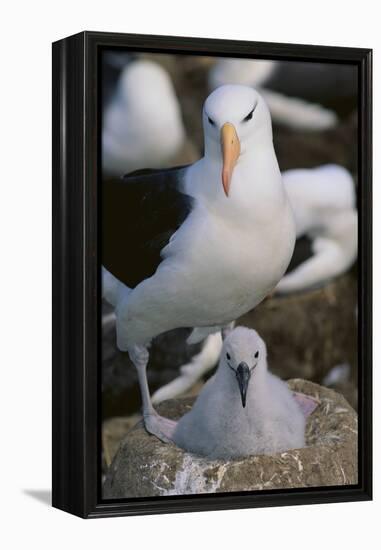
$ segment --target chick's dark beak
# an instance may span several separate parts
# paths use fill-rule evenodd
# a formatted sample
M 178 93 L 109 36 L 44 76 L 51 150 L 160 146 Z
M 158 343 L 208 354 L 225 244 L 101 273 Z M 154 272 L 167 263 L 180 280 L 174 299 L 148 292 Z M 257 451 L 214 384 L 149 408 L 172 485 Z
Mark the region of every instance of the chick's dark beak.
M 251 374 L 249 366 L 245 362 L 241 362 L 238 366 L 236 370 L 236 376 L 239 388 L 241 395 L 242 405 L 245 409 L 246 404 L 246 400 L 247 390 Z

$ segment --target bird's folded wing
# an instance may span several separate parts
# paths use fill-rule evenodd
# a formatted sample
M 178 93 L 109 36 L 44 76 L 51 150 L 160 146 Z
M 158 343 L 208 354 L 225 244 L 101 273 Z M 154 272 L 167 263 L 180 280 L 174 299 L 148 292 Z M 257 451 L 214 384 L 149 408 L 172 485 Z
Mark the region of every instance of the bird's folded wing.
M 102 182 L 101 207 L 102 263 L 107 270 L 129 287 L 133 288 L 143 280 L 153 275 L 162 260 L 160 253 L 172 236 L 187 217 L 192 207 L 192 198 L 181 191 L 182 180 L 187 167 L 182 166 L 165 170 L 140 170 L 118 179 L 109 179 Z

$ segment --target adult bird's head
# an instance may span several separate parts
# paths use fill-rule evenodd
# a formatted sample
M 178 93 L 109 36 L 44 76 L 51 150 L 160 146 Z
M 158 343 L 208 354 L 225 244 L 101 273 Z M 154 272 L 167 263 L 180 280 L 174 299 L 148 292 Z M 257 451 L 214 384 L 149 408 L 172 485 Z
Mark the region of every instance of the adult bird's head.
M 219 370 L 221 375 L 225 377 L 234 388 L 237 383 L 237 391 L 239 391 L 242 405 L 245 408 L 250 383 L 255 385 L 255 381 L 251 381 L 254 377 L 259 379 L 267 369 L 266 354 L 266 348 L 265 344 L 256 331 L 243 327 L 237 327 L 228 336 L 224 342 L 221 357 Z
M 205 102 L 203 112 L 203 121 L 205 141 L 205 155 L 212 158 L 222 161 L 221 181 L 226 197 L 229 197 L 233 173 L 236 164 L 244 157 L 255 151 L 255 147 L 260 147 L 272 140 L 271 120 L 269 111 L 263 99 L 257 91 L 250 87 L 238 85 L 226 85 L 218 88 L 211 93 Z

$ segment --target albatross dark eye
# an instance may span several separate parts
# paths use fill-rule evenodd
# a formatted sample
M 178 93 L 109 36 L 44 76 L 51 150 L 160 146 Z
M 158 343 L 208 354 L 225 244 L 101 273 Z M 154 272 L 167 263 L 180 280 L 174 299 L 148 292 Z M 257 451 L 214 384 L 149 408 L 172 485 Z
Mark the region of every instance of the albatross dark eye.
M 259 351 L 256 351 L 255 355 L 253 356 L 256 358 L 260 357 L 259 356 Z
M 243 119 L 243 122 L 246 122 L 252 119 L 254 110 L 254 107 L 251 112 Z
M 226 357 L 229 361 L 231 358 L 231 357 L 229 353 L 226 353 Z
M 215 124 L 215 123 L 208 115 L 208 121 L 213 127 Z

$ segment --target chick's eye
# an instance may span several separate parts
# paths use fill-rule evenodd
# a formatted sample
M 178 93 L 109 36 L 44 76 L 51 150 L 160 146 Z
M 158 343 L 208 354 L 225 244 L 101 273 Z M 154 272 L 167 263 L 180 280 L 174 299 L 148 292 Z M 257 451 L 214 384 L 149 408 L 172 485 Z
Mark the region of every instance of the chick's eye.
M 253 356 L 256 358 L 260 357 L 259 356 L 259 351 L 256 351 L 255 355 Z
M 215 124 L 215 123 L 208 115 L 208 121 L 213 127 Z
M 229 353 L 226 353 L 226 357 L 229 361 L 231 358 L 231 357 Z

